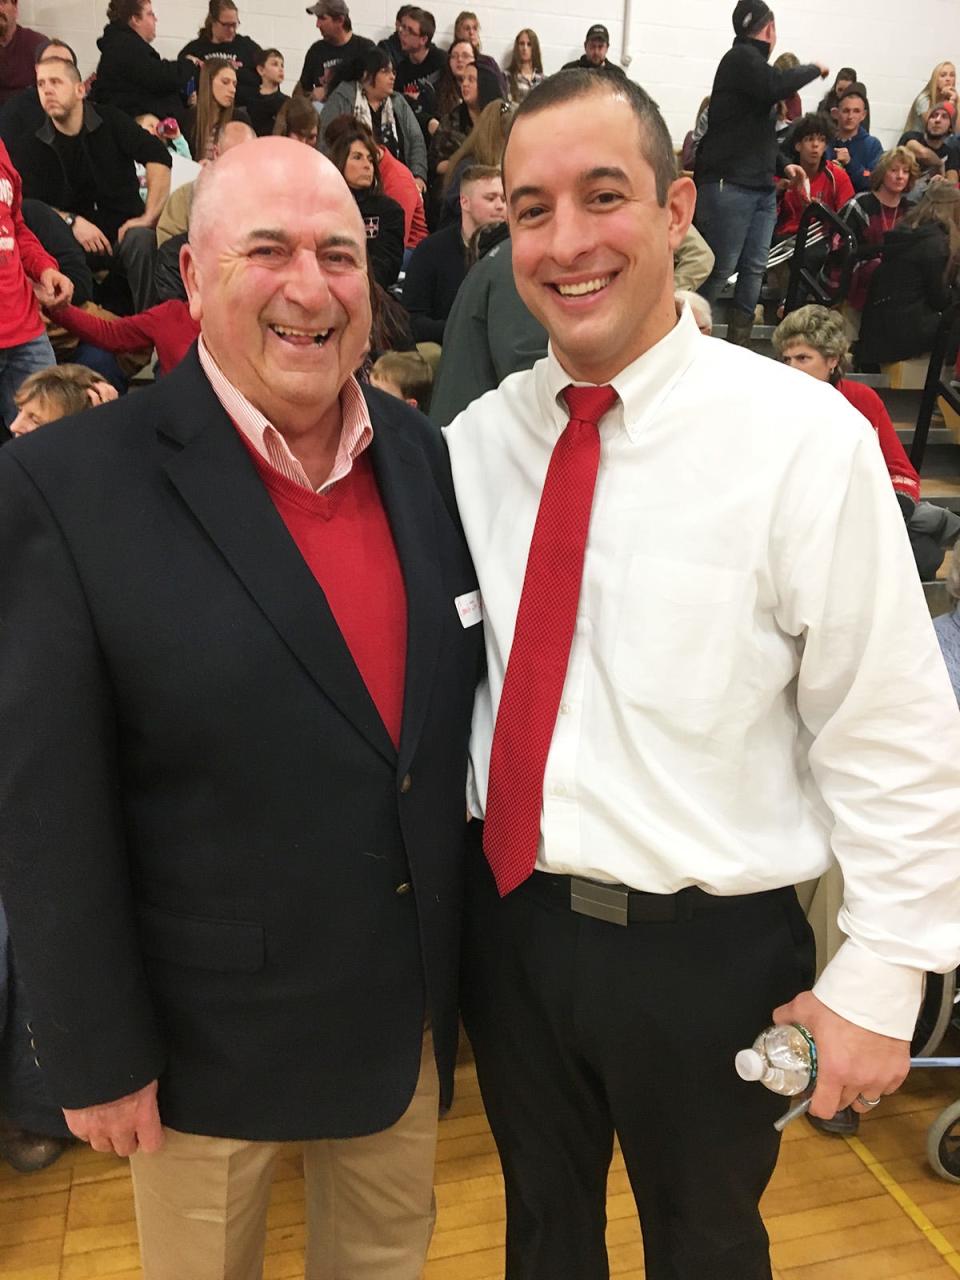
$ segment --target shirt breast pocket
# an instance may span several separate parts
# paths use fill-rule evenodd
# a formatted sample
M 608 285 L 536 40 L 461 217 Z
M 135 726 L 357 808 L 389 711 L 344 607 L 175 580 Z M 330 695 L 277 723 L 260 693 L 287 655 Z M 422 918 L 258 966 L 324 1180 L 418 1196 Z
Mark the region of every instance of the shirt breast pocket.
M 752 573 L 701 563 L 673 561 L 638 553 L 633 556 L 625 581 L 613 649 L 613 679 L 619 690 L 631 700 L 648 707 L 681 710 L 694 704 L 714 703 L 732 696 L 738 672 L 749 660 L 749 636 L 744 632 L 751 613 Z

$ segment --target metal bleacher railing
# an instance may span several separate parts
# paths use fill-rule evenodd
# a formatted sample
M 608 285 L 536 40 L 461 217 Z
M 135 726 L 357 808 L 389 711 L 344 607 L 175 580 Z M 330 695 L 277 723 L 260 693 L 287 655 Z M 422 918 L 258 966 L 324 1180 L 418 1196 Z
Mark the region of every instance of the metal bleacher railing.
M 938 399 L 942 398 L 955 413 L 960 413 L 960 395 L 943 375 L 944 361 L 948 353 L 951 335 L 960 316 L 960 306 L 954 302 L 943 311 L 931 352 L 916 424 L 909 452 L 910 460 L 919 473 L 922 466 L 926 449 L 932 417 Z

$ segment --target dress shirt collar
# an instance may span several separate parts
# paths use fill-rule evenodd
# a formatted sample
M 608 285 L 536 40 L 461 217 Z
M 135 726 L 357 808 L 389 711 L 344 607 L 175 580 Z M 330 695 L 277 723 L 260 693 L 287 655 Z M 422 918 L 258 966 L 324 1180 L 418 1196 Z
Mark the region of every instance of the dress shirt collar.
M 373 439 L 373 429 L 366 401 L 355 378 L 351 376 L 340 390 L 341 433 L 334 465 L 328 478 L 315 490 L 300 463 L 281 434 L 265 417 L 226 377 L 207 347 L 201 334 L 198 344 L 198 354 L 201 365 L 218 399 L 237 429 L 259 456 L 288 479 L 311 491 L 322 492 L 347 475 L 355 461 Z
M 647 421 L 658 412 L 661 405 L 692 363 L 703 340 L 689 307 L 684 305 L 678 316 L 677 324 L 658 342 L 615 376 L 609 384 L 617 391 L 621 404 L 610 411 L 620 415 L 623 426 L 631 443 L 637 442 Z M 538 365 L 538 397 L 542 405 L 552 405 L 556 407 L 555 422 L 558 435 L 568 422 L 568 411 L 561 397 L 564 389 L 570 385 L 587 385 L 572 380 L 557 358 L 550 343 L 545 361 Z

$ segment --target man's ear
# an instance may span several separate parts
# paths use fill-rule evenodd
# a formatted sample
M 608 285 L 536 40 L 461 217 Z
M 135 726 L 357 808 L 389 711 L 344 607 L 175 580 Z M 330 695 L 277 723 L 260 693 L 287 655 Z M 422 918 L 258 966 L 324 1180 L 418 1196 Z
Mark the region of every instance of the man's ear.
M 200 274 L 195 255 L 190 244 L 186 243 L 181 246 L 179 262 L 181 275 L 187 290 L 189 309 L 192 318 L 199 324 L 202 319 L 202 307 L 200 291 Z
M 696 204 L 696 188 L 692 178 L 680 177 L 672 182 L 667 193 L 666 207 L 669 215 L 669 239 L 671 250 L 675 252 L 687 234 L 692 222 Z

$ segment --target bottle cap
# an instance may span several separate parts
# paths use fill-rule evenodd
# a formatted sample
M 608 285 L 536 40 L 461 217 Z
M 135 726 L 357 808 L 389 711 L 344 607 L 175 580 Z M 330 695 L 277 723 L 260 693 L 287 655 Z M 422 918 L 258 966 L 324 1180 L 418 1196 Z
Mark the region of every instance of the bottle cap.
M 768 1066 L 764 1057 L 752 1047 L 738 1052 L 735 1058 L 735 1068 L 740 1078 L 746 1081 L 758 1081 L 762 1079 Z

